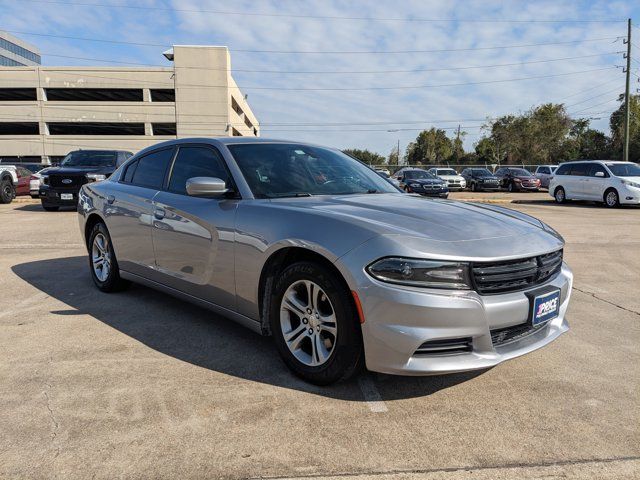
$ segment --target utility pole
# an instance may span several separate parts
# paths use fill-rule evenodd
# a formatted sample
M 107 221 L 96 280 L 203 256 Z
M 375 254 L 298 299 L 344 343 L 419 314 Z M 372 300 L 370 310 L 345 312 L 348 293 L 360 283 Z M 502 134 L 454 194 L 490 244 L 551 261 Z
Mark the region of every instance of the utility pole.
M 398 139 L 397 150 L 397 164 L 399 165 L 401 164 L 400 155 L 400 139 Z
M 628 33 L 626 41 L 627 46 L 626 61 L 626 68 L 625 103 L 624 132 L 623 155 L 623 161 L 628 162 L 629 160 L 629 134 L 630 112 L 630 81 L 631 59 L 631 35 L 632 25 L 630 17 L 628 20 Z

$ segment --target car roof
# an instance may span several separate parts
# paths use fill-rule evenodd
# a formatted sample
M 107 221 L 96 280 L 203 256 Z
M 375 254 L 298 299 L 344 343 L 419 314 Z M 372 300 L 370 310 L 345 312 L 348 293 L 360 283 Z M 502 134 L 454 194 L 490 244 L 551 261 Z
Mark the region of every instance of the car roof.
M 580 160 L 576 160 L 567 162 L 563 162 L 559 165 L 572 164 L 589 162 L 593 162 L 608 163 L 608 164 L 615 163 L 634 163 L 632 162 L 628 162 L 613 160 L 601 160 L 584 159 Z

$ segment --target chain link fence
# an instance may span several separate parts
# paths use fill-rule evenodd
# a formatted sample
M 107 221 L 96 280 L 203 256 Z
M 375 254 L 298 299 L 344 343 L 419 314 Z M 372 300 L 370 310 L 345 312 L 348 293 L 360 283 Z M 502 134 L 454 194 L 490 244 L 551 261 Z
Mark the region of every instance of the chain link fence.
M 539 165 L 529 164 L 491 164 L 487 163 L 485 164 L 458 164 L 454 165 L 440 164 L 416 165 L 392 165 L 388 164 L 378 165 L 370 165 L 372 168 L 385 169 L 389 171 L 391 175 L 403 168 L 414 168 L 428 170 L 431 168 L 451 168 L 459 173 L 468 168 L 487 168 L 489 171 L 494 172 L 499 168 L 505 167 L 516 168 L 523 168 L 533 173 Z

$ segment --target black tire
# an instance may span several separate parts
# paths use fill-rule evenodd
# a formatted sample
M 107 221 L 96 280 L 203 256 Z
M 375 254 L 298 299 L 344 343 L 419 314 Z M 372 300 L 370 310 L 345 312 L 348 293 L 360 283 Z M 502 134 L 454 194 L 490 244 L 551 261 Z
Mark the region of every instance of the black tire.
M 277 350 L 284 362 L 292 372 L 304 380 L 317 385 L 325 385 L 348 379 L 361 369 L 363 361 L 363 348 L 361 331 L 355 306 L 350 292 L 336 275 L 325 267 L 314 262 L 302 261 L 288 266 L 278 275 L 278 279 L 274 286 L 269 318 L 271 330 Z M 319 286 L 331 302 L 336 320 L 337 335 L 331 352 L 326 362 L 318 366 L 310 366 L 297 359 L 286 344 L 280 321 L 282 299 L 289 287 L 302 280 L 310 280 Z
M 619 197 L 617 190 L 613 188 L 608 188 L 610 189 L 606 190 L 603 196 L 604 205 L 609 208 L 616 208 L 620 206 Z
M 58 206 L 46 204 L 43 201 L 42 203 L 42 207 L 45 211 L 49 212 L 53 212 L 58 211 L 60 207 Z
M 517 191 L 513 182 L 509 182 L 507 188 L 508 191 L 512 193 L 516 191 Z
M 554 192 L 554 198 L 556 202 L 556 203 L 561 204 L 566 202 L 566 193 L 563 187 L 557 187 Z
M 12 180 L 8 178 L 3 178 L 0 182 L 0 204 L 10 204 L 15 196 L 15 189 Z
M 470 188 L 472 192 L 476 192 L 477 189 L 476 184 L 477 183 L 473 182 L 471 184 L 471 188 Z
M 93 281 L 97 288 L 104 292 L 109 293 L 121 291 L 129 287 L 130 282 L 121 278 L 119 274 L 119 268 L 108 230 L 104 223 L 98 222 L 92 229 L 87 242 L 88 248 L 88 260 L 90 273 Z M 111 267 L 108 276 L 103 280 L 98 278 L 94 269 L 92 258 L 92 248 L 95 237 L 100 234 L 107 239 L 107 250 L 109 254 Z

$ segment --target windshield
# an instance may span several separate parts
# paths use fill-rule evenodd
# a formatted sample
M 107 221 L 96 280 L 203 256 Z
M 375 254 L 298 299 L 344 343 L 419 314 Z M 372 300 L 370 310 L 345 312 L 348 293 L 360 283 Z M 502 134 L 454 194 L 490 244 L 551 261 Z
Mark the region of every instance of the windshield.
M 440 175 L 457 175 L 457 173 L 455 170 L 451 169 L 437 169 L 437 174 Z
M 486 169 L 474 169 L 473 172 L 474 175 L 480 177 L 487 177 L 492 176 L 491 172 L 490 172 Z
M 517 176 L 532 176 L 532 174 L 528 171 L 525 169 L 510 169 L 510 173 Z
M 640 177 L 640 165 L 633 163 L 611 163 L 606 165 L 611 172 L 614 176 L 625 177 Z
M 256 198 L 273 198 L 295 196 L 322 195 L 343 195 L 369 193 L 398 193 L 397 189 L 370 169 L 358 161 L 342 153 L 328 149 L 294 144 L 239 144 L 228 146 L 250 188 Z
M 62 160 L 61 165 L 63 167 L 108 167 L 116 165 L 116 152 L 85 151 L 71 152 Z
M 419 170 L 415 170 L 413 171 L 409 171 L 405 172 L 405 178 L 410 179 L 434 179 L 438 178 L 426 171 Z

